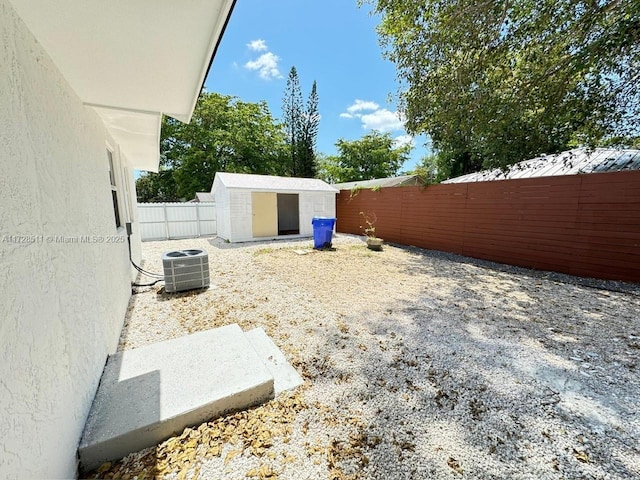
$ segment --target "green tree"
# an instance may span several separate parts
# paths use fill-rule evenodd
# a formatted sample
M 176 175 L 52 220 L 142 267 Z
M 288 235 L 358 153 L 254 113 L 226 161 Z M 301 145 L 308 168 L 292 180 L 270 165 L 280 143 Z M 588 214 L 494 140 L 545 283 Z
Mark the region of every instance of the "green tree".
M 289 170 L 291 176 L 299 176 L 300 172 L 299 143 L 301 138 L 303 105 L 302 94 L 296 68 L 292 65 L 287 81 L 282 108 L 287 135 L 287 139 L 289 150 Z
M 440 173 L 453 176 L 484 168 L 507 165 L 543 153 L 554 153 L 578 144 L 593 144 L 612 136 L 637 135 L 639 124 L 638 84 L 640 61 L 640 3 L 636 0 L 492 0 L 480 2 L 469 0 L 371 0 L 375 12 L 383 15 L 378 31 L 386 56 L 395 63 L 401 80 L 400 102 L 407 119 L 409 133 L 427 133 L 433 141 Z
M 320 116 L 318 110 L 318 106 L 319 100 L 317 92 L 317 85 L 314 80 L 307 104 L 302 124 L 302 129 L 299 147 L 300 163 L 300 175 L 303 177 L 312 178 L 316 176 L 317 170 L 315 150 Z
M 407 172 L 407 174 L 414 175 L 418 175 L 425 181 L 430 184 L 433 183 L 438 183 L 442 180 L 438 166 L 438 156 L 434 154 L 430 154 L 423 157 L 413 170 Z
M 167 169 L 161 164 L 159 173 L 143 173 L 136 181 L 136 186 L 137 200 L 142 203 L 147 202 L 174 202 L 179 200 L 177 192 L 177 185 L 173 175 L 173 170 Z
M 162 169 L 160 173 L 144 175 L 137 181 L 146 198 L 166 198 L 159 189 L 163 185 L 171 194 L 172 200 L 193 198 L 196 191 L 210 191 L 215 173 L 219 171 L 281 175 L 286 174 L 286 137 L 282 126 L 273 119 L 265 102 L 254 103 L 244 102 L 235 97 L 203 92 L 198 100 L 191 123 L 185 124 L 169 117 L 164 117 L 161 138 L 161 161 Z M 169 191 L 170 178 L 175 182 L 175 188 Z
M 342 180 L 345 176 L 343 171 L 340 166 L 340 158 L 336 155 L 327 155 L 323 153 L 317 153 L 317 178 L 321 179 L 329 183 L 337 183 L 345 181 Z
M 409 157 L 411 145 L 396 146 L 390 133 L 381 133 L 377 131 L 373 131 L 358 140 L 350 141 L 339 139 L 336 144 L 339 152 L 338 156 L 331 156 L 323 157 L 320 163 L 319 176 L 329 182 L 336 183 L 389 177 L 396 175 L 403 164 Z
M 597 145 L 600 147 L 618 148 L 627 149 L 640 149 L 640 136 L 620 136 L 616 137 L 611 137 L 606 139 L 602 141 Z
M 319 122 L 317 85 L 314 80 L 307 104 L 304 108 L 302 93 L 296 68 L 292 66 L 287 81 L 282 107 L 289 148 L 289 171 L 291 176 L 313 178 L 316 173 L 315 147 Z

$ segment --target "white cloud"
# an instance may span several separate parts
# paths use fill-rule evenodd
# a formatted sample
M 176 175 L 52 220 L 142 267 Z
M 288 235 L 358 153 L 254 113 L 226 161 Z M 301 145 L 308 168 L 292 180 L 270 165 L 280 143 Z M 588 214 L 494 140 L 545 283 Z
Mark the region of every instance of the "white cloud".
M 404 121 L 402 120 L 397 112 L 392 112 L 386 109 L 379 109 L 371 113 L 363 115 L 360 117 L 363 123 L 363 128 L 366 129 L 377 130 L 382 132 L 400 130 L 404 128 Z
M 252 51 L 257 52 L 264 52 L 259 57 L 244 64 L 244 67 L 253 71 L 257 71 L 260 77 L 266 80 L 277 79 L 281 79 L 283 77 L 279 70 L 278 65 L 280 58 L 268 49 L 266 42 L 262 39 L 251 40 L 246 46 Z
M 379 105 L 372 101 L 364 101 L 356 98 L 355 103 L 347 108 L 347 112 L 351 114 L 362 111 L 374 111 L 378 109 Z
M 393 147 L 395 148 L 399 148 L 405 145 L 415 146 L 415 142 L 413 136 L 412 136 L 408 134 L 404 134 L 399 136 L 394 139 Z
M 347 111 L 340 114 L 340 118 L 350 119 L 357 118 L 361 120 L 365 130 L 377 130 L 382 132 L 402 130 L 404 127 L 404 121 L 397 112 L 392 112 L 387 109 L 381 107 L 375 102 L 366 100 L 356 99 L 353 104 L 346 109 Z
M 268 50 L 266 43 L 263 39 L 256 39 L 247 44 L 247 46 L 250 50 L 257 51 L 264 51 Z
M 268 52 L 263 54 L 255 60 L 253 60 L 248 62 L 244 65 L 246 69 L 258 71 L 260 77 L 266 80 L 277 78 L 283 78 L 278 68 L 278 63 L 280 58 L 272 52 Z

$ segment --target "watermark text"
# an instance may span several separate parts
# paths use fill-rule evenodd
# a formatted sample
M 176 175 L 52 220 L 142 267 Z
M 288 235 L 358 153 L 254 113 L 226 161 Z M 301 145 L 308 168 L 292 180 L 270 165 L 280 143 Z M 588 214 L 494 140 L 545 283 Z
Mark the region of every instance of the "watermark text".
M 58 234 L 54 235 L 20 234 L 0 234 L 0 243 L 11 244 L 117 244 L 126 242 L 126 237 L 122 235 L 78 235 L 74 236 Z

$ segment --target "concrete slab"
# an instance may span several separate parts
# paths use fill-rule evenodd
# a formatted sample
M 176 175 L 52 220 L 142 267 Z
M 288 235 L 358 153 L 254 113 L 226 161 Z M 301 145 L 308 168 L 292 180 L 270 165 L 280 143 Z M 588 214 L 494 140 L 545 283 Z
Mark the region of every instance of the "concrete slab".
M 289 364 L 285 356 L 267 335 L 262 328 L 257 328 L 244 333 L 249 340 L 262 360 L 270 371 L 274 379 L 274 387 L 276 396 L 283 391 L 294 388 L 304 383 L 304 381 L 294 368 Z
M 109 357 L 79 445 L 79 457 L 83 468 L 92 469 L 106 461 L 120 458 L 130 453 L 156 444 L 189 426 L 196 425 L 230 411 L 244 409 L 274 397 L 274 381 L 272 375 L 238 325 L 234 324 L 139 348 L 118 353 Z

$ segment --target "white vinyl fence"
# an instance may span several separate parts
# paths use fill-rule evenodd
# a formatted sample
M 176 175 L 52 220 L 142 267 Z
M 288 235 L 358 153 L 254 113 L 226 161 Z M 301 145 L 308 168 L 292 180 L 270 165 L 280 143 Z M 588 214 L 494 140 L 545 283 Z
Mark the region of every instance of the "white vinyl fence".
M 138 208 L 138 217 L 140 225 L 142 241 L 190 238 L 212 235 L 216 234 L 216 212 L 215 203 L 139 203 Z

